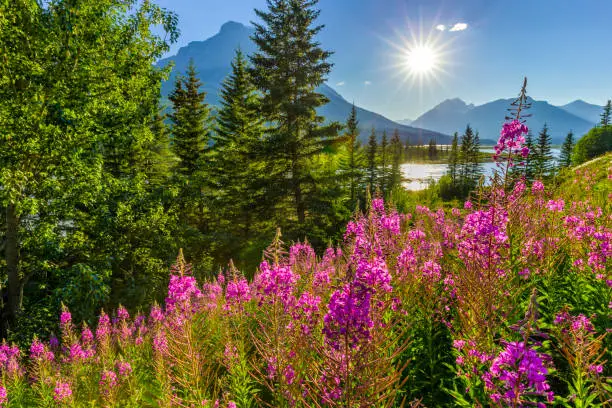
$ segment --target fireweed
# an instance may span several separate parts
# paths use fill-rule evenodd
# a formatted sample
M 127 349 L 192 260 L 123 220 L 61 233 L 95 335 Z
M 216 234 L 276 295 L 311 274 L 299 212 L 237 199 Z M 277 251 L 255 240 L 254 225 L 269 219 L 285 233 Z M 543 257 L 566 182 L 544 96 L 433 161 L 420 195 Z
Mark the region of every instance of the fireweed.
M 416 400 L 428 406 L 527 406 L 559 404 L 602 404 L 610 399 L 610 346 L 612 282 L 611 264 L 612 218 L 600 192 L 577 188 L 561 195 L 541 182 L 505 181 L 482 190 L 461 208 L 444 210 L 418 206 L 412 214 L 400 214 L 376 197 L 366 213 L 357 215 L 347 226 L 341 247 L 327 249 L 319 258 L 307 242 L 286 246 L 277 234 L 251 282 L 232 266 L 213 279 L 198 283 L 181 253 L 171 270 L 165 303 L 153 306 L 147 315 L 132 315 L 124 308 L 100 314 L 96 327 L 81 326 L 64 306 L 59 317 L 58 338 L 34 339 L 26 351 L 4 342 L 0 347 L 0 406 L 205 406 L 209 407 L 304 406 L 405 406 Z M 511 123 L 504 127 L 496 151 L 503 169 L 512 166 L 524 153 L 524 125 Z M 582 171 L 576 177 L 589 177 L 591 184 L 600 183 L 601 174 Z M 527 320 L 540 331 L 522 329 Z

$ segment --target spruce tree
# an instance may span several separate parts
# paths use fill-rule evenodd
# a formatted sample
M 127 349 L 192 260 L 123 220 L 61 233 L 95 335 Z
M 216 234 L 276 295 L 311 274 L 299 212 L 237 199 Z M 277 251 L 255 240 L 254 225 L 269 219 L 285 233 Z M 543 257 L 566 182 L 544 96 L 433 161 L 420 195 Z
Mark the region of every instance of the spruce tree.
M 470 175 L 472 178 L 474 186 L 477 184 L 482 174 L 482 166 L 480 162 L 480 143 L 479 132 L 475 132 L 474 139 L 470 156 Z
M 349 193 L 349 206 L 353 210 L 358 196 L 358 191 L 362 185 L 363 175 L 363 158 L 360 141 L 358 140 L 359 132 L 357 116 L 355 105 L 353 104 L 351 111 L 347 120 L 345 136 L 346 140 L 343 153 L 340 158 L 340 169 L 347 180 Z
M 378 180 L 377 173 L 377 155 L 378 147 L 376 135 L 376 131 L 373 126 L 369 137 L 367 151 L 366 150 L 367 160 L 367 175 L 370 193 L 373 194 L 375 192 Z
M 386 194 L 389 182 L 388 163 L 388 140 L 386 130 L 383 130 L 380 147 L 380 165 L 381 163 L 379 180 L 380 184 L 380 188 L 384 198 Z
M 458 181 L 459 191 L 464 195 L 466 195 L 475 188 L 482 173 L 482 166 L 480 163 L 480 146 L 479 135 L 478 133 L 474 133 L 470 125 L 467 125 L 465 133 L 461 137 L 461 145 L 459 150 L 458 169 Z
M 186 77 L 179 76 L 175 83 L 175 87 L 169 98 L 173 106 L 172 112 L 169 116 L 172 122 L 172 149 L 179 160 L 177 172 L 186 177 L 192 176 L 200 167 L 202 158 L 207 148 L 210 137 L 210 113 L 209 108 L 205 101 L 206 93 L 200 91 L 201 84 L 192 59 L 189 63 Z
M 529 150 L 528 154 L 524 161 L 524 173 L 525 179 L 529 182 L 533 182 L 536 172 L 535 170 L 537 153 L 535 149 L 535 145 L 533 139 L 533 135 L 530 129 L 525 139 L 525 145 Z
M 402 150 L 402 146 L 399 134 L 399 130 L 395 129 L 392 137 L 390 142 L 391 164 L 391 168 L 389 180 L 389 190 L 401 185 L 401 170 Z
M 562 146 L 559 161 L 559 167 L 567 167 L 571 166 L 572 162 L 572 158 L 571 157 L 574 144 L 573 132 L 571 130 L 567 135 Z
M 601 115 L 601 120 L 600 122 L 601 126 L 607 126 L 611 124 L 612 118 L 612 100 L 608 100 L 605 106 L 604 105 L 604 110 Z
M 551 173 L 553 168 L 553 160 L 551 152 L 551 138 L 548 132 L 547 124 L 545 124 L 539 134 L 537 143 L 534 149 L 535 150 L 534 163 L 535 177 L 542 178 L 548 177 Z
M 450 176 L 453 188 L 454 189 L 456 188 L 457 184 L 459 160 L 458 135 L 456 131 L 453 136 L 451 148 L 448 161 L 448 167 L 447 174 Z
M 237 50 L 231 65 L 231 72 L 223 82 L 221 92 L 221 106 L 218 112 L 216 130 L 213 136 L 209 162 L 209 178 L 212 184 L 212 190 L 216 195 L 217 208 L 224 223 L 221 228 L 231 231 L 228 255 L 237 243 L 236 236 L 241 236 L 243 241 L 247 241 L 251 232 L 262 214 L 265 197 L 261 188 L 264 174 L 262 164 L 258 153 L 264 129 L 264 123 L 259 112 L 260 98 L 251 80 L 248 70 L 248 63 L 241 50 Z
M 333 65 L 327 61 L 332 53 L 322 49 L 316 39 L 323 26 L 314 24 L 320 12 L 316 8 L 317 0 L 267 0 L 268 11 L 255 10 L 262 23 L 254 23 L 255 32 L 252 38 L 258 49 L 251 58 L 253 65 L 252 76 L 256 86 L 262 94 L 262 113 L 266 122 L 271 124 L 266 136 L 267 148 L 266 152 L 275 184 L 280 187 L 280 198 L 292 206 L 299 225 L 304 224 L 310 199 L 316 192 L 316 181 L 310 174 L 310 159 L 323 152 L 324 148 L 337 140 L 340 127 L 337 123 L 323 125 L 324 118 L 318 115 L 316 109 L 330 102 L 325 96 L 317 92 L 316 88 L 323 84 Z

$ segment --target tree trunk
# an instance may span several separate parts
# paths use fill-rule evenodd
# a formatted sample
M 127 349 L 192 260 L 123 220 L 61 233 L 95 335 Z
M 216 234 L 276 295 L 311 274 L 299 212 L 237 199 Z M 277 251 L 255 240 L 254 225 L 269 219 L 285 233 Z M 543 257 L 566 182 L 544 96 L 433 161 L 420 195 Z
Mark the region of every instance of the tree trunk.
M 9 203 L 6 210 L 6 224 L 7 228 L 6 235 L 5 258 L 7 266 L 8 286 L 8 301 L 6 314 L 4 323 L 5 327 L 13 323 L 21 308 L 21 301 L 22 295 L 21 280 L 19 274 L 19 241 L 18 236 L 19 218 L 16 212 L 16 207 L 14 203 Z

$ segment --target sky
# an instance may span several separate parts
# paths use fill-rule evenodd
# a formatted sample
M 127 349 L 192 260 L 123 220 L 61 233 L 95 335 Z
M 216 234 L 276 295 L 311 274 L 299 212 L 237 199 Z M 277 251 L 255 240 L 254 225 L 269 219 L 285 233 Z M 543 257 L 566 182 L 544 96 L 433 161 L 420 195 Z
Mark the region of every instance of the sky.
M 600 105 L 612 97 L 612 0 L 319 0 L 320 15 L 317 22 L 325 25 L 318 38 L 323 47 L 334 52 L 331 61 L 335 64 L 327 82 L 350 102 L 393 119 L 414 119 L 445 99 L 459 97 L 468 103 L 481 104 L 497 99 L 514 97 L 518 94 L 524 76 L 528 76 L 528 95 L 537 100 L 546 100 L 555 105 L 562 105 L 577 99 Z M 254 9 L 266 9 L 266 0 L 156 0 L 156 4 L 178 13 L 181 38 L 172 48 L 171 54 L 190 42 L 204 40 L 216 34 L 223 23 L 231 20 L 247 24 L 257 19 Z M 419 43 L 434 53 L 435 69 L 420 76 L 411 71 L 407 56 Z

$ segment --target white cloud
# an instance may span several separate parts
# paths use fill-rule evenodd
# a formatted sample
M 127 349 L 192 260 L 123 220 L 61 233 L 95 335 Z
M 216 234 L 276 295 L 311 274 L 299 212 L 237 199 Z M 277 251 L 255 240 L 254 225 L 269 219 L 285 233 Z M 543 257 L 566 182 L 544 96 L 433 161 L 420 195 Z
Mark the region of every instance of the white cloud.
M 440 31 L 444 31 L 446 30 L 446 26 L 442 24 L 440 24 L 435 26 L 435 29 Z
M 364 80 L 364 85 L 369 86 L 367 85 L 371 85 L 372 82 L 368 80 L 366 80 L 365 82 Z
M 337 83 L 336 82 L 336 86 L 341 87 L 339 86 L 343 86 L 345 85 L 345 81 L 341 81 Z
M 457 23 L 453 25 L 453 27 L 448 30 L 452 32 L 457 31 L 462 31 L 468 28 L 468 24 L 464 23 Z

